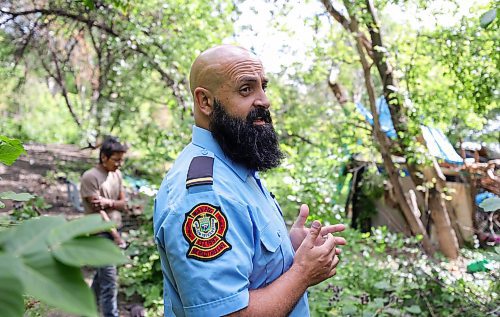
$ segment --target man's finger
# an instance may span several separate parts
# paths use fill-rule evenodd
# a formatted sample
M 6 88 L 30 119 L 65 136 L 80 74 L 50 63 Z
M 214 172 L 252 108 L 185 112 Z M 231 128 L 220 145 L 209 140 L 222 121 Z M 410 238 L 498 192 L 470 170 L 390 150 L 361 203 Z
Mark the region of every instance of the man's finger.
M 326 241 L 319 247 L 326 249 L 326 250 L 328 253 L 333 252 L 335 252 L 335 239 L 332 234 L 328 234 L 327 236 L 326 234 Z
M 296 220 L 293 225 L 293 227 L 303 228 L 307 220 L 309 214 L 309 210 L 308 205 L 304 204 L 300 205 L 299 214 Z
M 340 232 L 345 230 L 345 225 L 343 224 L 335 224 L 337 225 L 332 225 L 324 226 L 321 231 L 321 234 L 324 235 L 331 233 Z
M 315 220 L 311 225 L 311 227 L 303 243 L 306 243 L 309 247 L 313 247 L 316 240 L 321 230 L 321 224 L 319 221 Z
M 337 266 L 340 260 L 340 258 L 336 256 L 335 257 L 332 262 L 331 267 L 334 268 Z
M 334 236 L 336 245 L 346 245 L 347 241 L 342 237 L 335 237 Z

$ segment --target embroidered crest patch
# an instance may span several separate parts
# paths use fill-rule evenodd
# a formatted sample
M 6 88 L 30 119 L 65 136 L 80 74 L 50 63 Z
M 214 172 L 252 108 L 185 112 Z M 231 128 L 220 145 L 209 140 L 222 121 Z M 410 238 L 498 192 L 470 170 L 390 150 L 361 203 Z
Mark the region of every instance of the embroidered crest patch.
M 227 251 L 231 249 L 231 245 L 226 241 L 225 237 L 228 227 L 227 218 L 222 212 L 220 208 L 206 203 L 202 203 L 197 205 L 185 214 L 185 219 L 183 225 L 183 234 L 190 246 L 186 254 L 187 257 L 203 261 L 209 261 L 217 258 Z

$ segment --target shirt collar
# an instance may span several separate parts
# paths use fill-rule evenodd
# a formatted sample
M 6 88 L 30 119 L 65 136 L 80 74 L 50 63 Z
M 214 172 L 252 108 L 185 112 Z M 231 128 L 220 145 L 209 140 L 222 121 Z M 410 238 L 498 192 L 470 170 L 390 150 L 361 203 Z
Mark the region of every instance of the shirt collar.
M 197 146 L 204 148 L 210 151 L 232 169 L 234 173 L 236 173 L 240 179 L 246 182 L 247 177 L 252 174 L 252 171 L 240 164 L 234 162 L 228 158 L 220 147 L 217 141 L 213 137 L 212 133 L 208 130 L 193 125 L 192 136 L 192 143 Z

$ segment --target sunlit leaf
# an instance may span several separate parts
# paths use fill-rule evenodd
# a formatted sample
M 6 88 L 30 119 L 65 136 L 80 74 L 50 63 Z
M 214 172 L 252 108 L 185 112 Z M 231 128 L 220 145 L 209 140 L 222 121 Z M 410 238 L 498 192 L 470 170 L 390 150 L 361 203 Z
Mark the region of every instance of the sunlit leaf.
M 26 153 L 22 144 L 19 140 L 15 139 L 11 139 L 5 136 L 0 135 L 0 163 L 2 163 L 11 166 L 21 154 Z
M 483 28 L 487 28 L 495 19 L 497 14 L 497 9 L 491 9 L 483 14 L 480 18 L 480 24 Z
M 34 198 L 35 196 L 31 194 L 27 193 L 17 193 L 10 191 L 6 192 L 1 192 L 0 195 L 0 199 L 8 199 L 16 201 L 28 201 Z

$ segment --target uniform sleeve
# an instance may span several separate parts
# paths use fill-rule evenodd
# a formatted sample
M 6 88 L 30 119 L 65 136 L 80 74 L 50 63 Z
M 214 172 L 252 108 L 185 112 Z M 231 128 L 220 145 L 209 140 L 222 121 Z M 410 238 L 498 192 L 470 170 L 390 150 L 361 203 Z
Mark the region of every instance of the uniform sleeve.
M 252 271 L 252 258 L 254 254 L 254 230 L 248 211 L 248 207 L 221 195 L 210 191 L 187 195 L 182 205 L 173 207 L 163 224 L 163 239 L 166 253 L 173 278 L 173 283 L 179 295 L 186 316 L 220 316 L 232 313 L 248 306 L 249 296 L 248 290 L 249 282 L 249 277 Z
M 80 182 L 80 194 L 83 199 L 93 196 L 99 196 L 100 194 L 98 179 L 90 173 L 88 172 L 87 172 L 82 175 Z

